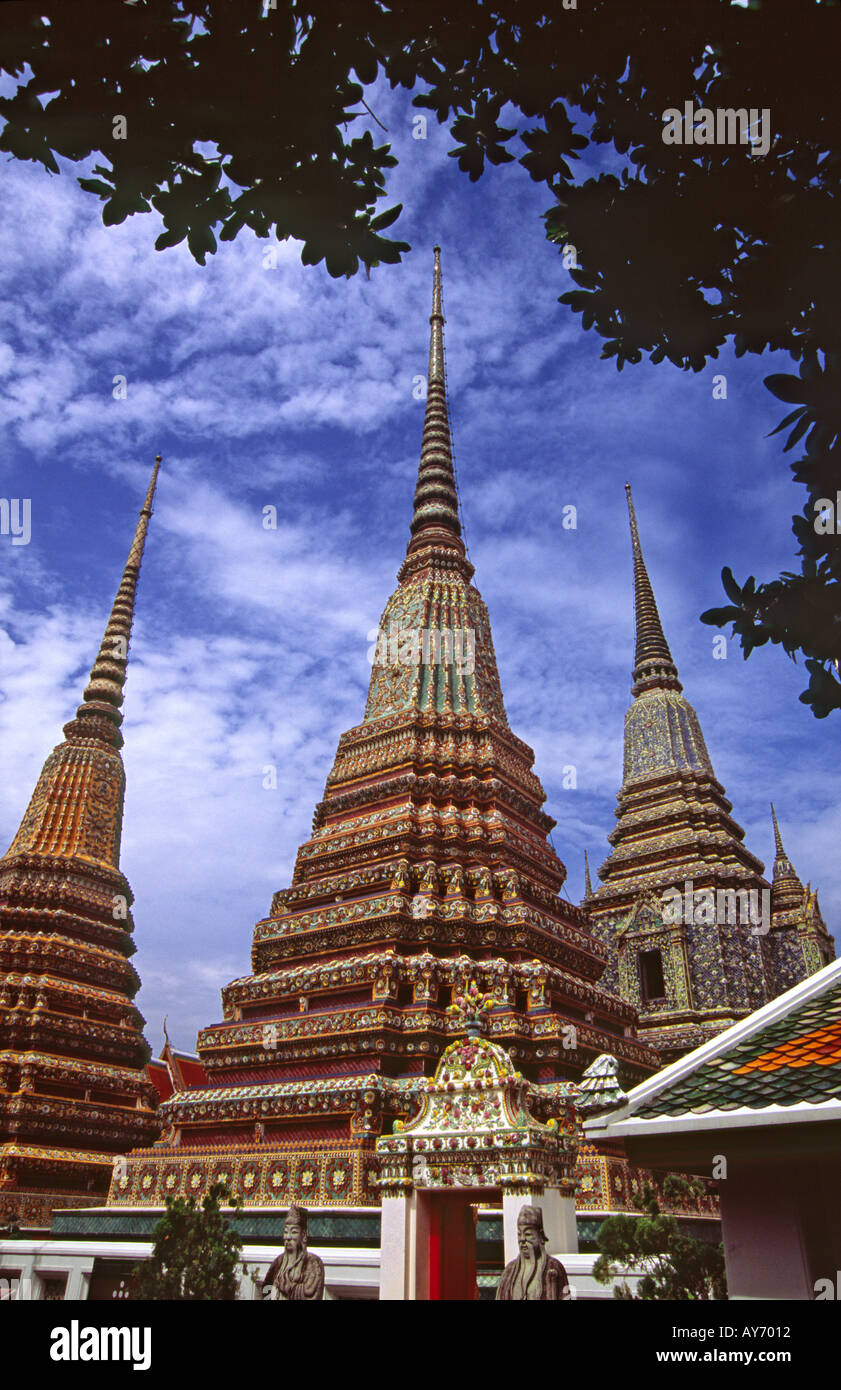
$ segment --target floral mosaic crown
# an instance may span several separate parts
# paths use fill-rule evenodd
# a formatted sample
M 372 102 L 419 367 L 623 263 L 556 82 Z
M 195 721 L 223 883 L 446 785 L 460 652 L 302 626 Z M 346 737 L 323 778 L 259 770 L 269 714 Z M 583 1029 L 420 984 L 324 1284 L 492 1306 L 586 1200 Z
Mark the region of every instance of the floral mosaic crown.
M 485 1016 L 494 1008 L 496 1001 L 493 993 L 482 993 L 474 979 L 467 986 L 454 995 L 453 1002 L 447 1007 L 446 1012 L 457 1020 L 460 1030 L 466 1031 L 469 1036 L 477 1036 L 485 1031 Z

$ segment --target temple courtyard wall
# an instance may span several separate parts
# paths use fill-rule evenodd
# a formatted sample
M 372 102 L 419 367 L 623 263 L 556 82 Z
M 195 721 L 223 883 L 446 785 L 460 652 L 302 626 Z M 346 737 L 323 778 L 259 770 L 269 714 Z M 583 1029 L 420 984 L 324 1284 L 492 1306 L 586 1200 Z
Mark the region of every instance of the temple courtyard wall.
M 62 1213 L 51 1237 L 0 1240 L 0 1300 L 115 1301 L 128 1298 L 132 1268 L 152 1255 L 151 1230 L 162 1212 L 147 1209 L 114 1213 L 112 1208 L 89 1209 Z M 380 1209 L 363 1208 L 311 1212 L 309 1248 L 325 1265 L 325 1297 L 338 1300 L 378 1300 L 380 1296 Z M 261 1280 L 281 1248 L 282 1214 L 276 1212 L 251 1212 L 234 1220 L 244 1236 L 241 1258 L 248 1271 L 240 1277 L 238 1298 L 246 1301 L 259 1300 Z M 477 1231 L 480 1299 L 493 1299 L 503 1267 L 502 1211 L 489 1211 L 479 1216 Z M 593 1250 L 553 1251 L 568 1273 L 572 1297 L 586 1301 L 613 1299 L 613 1286 L 598 1284 L 591 1272 L 598 1254 Z M 694 1235 L 704 1229 L 708 1239 L 719 1239 L 718 1222 L 694 1220 L 691 1224 Z M 591 1244 L 594 1222 L 579 1220 L 580 1242 Z M 629 1270 L 625 1279 L 634 1290 L 642 1272 Z M 263 1237 L 246 1235 L 262 1228 L 267 1232 Z M 81 1235 L 60 1234 L 76 1227 Z M 86 1240 L 84 1230 L 98 1233 Z

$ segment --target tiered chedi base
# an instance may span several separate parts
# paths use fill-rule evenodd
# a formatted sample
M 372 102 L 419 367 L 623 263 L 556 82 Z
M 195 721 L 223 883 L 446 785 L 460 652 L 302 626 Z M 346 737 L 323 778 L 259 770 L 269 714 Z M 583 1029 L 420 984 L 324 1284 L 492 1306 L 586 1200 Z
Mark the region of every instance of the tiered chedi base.
M 21 836 L 0 864 L 0 1222 L 14 1222 L 23 1227 L 48 1228 L 51 1208 L 99 1203 L 108 1189 L 114 1157 L 154 1138 L 159 1131 L 155 1113 L 157 1096 L 142 1070 L 149 1053 L 142 1036 L 143 1018 L 131 1000 L 140 982 L 128 958 L 134 951 L 129 910 L 131 890 L 120 872 L 100 862 L 85 865 L 17 848 Z M 115 901 L 126 920 L 113 920 Z M 114 777 L 122 776 L 118 759 L 112 761 Z M 108 781 L 98 783 L 104 803 Z
M 471 979 L 499 1000 L 487 1023 L 492 1041 L 501 1042 L 541 1093 L 544 1117 L 552 1115 L 553 1082 L 575 1080 L 600 1052 L 615 1053 L 630 1086 L 657 1067 L 655 1054 L 634 1039 L 635 1011 L 598 987 L 605 961 L 582 911 L 556 896 L 564 872 L 553 852 L 527 821 L 536 814 L 511 786 L 487 775 L 504 757 L 511 768 L 530 762 L 530 749 L 485 716 L 427 714 L 376 719 L 344 736 L 312 839 L 301 848 L 292 888 L 274 897 L 273 914 L 254 929 L 253 974 L 223 990 L 225 1021 L 200 1033 L 199 1052 L 211 1085 L 179 1093 L 161 1108 L 165 1146 L 132 1155 L 126 1172 L 112 1185 L 110 1202 L 159 1204 L 167 1193 L 200 1193 L 213 1175 L 225 1174 L 247 1204 L 377 1204 L 380 1196 L 370 1183 L 375 1139 L 413 1111 L 420 1081 L 429 1075 L 457 1027 L 446 1011 L 454 993 Z M 383 786 L 382 765 L 386 757 L 400 771 Z M 359 780 L 359 769 L 377 773 L 377 782 Z
M 699 766 L 666 766 L 654 776 L 638 776 L 634 761 L 626 758 L 626 780 L 618 798 L 617 825 L 608 838 L 614 850 L 599 870 L 602 885 L 584 900 L 594 931 L 611 956 L 602 983 L 633 1004 L 639 1014 L 639 1036 L 657 1049 L 665 1063 L 703 1043 L 834 959 L 834 947 L 814 898 L 791 873 L 799 892 L 785 895 L 789 882 L 776 873 L 772 887 L 763 876 L 763 864 L 743 845 L 744 831 L 731 815 L 732 807 L 706 758 Z M 656 697 L 641 695 L 632 709 L 635 715 Z M 648 728 L 666 723 L 659 707 Z M 676 892 L 682 900 L 680 913 L 669 912 Z M 654 988 L 648 961 L 659 963 Z M 756 908 L 756 920 L 748 920 L 748 909 Z M 696 723 L 695 712 L 681 699 Z
M 759 906 L 768 890 L 761 864 L 742 843 L 744 832 L 730 816 L 732 807 L 709 767 L 666 770 L 658 776 L 626 781 L 619 796 L 617 828 L 609 836 L 614 851 L 601 868 L 602 886 L 585 902 L 600 940 L 612 951 L 605 982 L 639 1010 L 641 1035 L 667 1059 L 692 1049 L 766 1002 L 774 994 L 771 948 L 760 926 L 738 920 L 702 921 L 705 892 L 711 892 L 716 903 L 723 892 L 754 893 Z M 674 889 L 685 898 L 687 882 L 692 885 L 691 907 L 672 922 L 664 911 L 664 894 Z M 654 957 L 663 976 L 660 990 L 646 975 L 646 965 Z M 644 697 L 633 707 L 635 713 L 642 708 Z M 736 910 L 746 898 L 735 899 Z

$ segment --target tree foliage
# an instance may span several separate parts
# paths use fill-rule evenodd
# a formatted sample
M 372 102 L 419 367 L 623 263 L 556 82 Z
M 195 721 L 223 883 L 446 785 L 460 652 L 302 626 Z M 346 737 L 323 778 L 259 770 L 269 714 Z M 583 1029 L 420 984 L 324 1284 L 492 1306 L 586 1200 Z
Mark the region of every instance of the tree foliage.
M 662 1215 L 656 1190 L 649 1184 L 645 1184 L 642 1195 L 634 1200 L 642 1215 L 638 1217 L 623 1214 L 608 1218 L 599 1228 L 596 1239 L 600 1254 L 593 1268 L 595 1279 L 607 1284 L 629 1267 L 643 1268 L 646 1272 L 640 1280 L 635 1295 L 624 1280 L 614 1288 L 614 1297 L 622 1299 L 659 1300 L 721 1300 L 727 1297 L 723 1247 L 710 1245 L 682 1233 L 675 1217 Z M 666 1199 L 688 1194 L 693 1188 L 693 1183 L 670 1173 L 663 1184 Z
M 806 454 L 791 466 L 796 481 L 805 484 L 809 496 L 801 515 L 792 517 L 792 528 L 800 545 L 801 573 L 785 572 L 778 579 L 757 586 L 752 575 L 740 588 L 728 566 L 722 572 L 723 585 L 731 603 L 725 607 L 706 610 L 701 621 L 720 627 L 731 621 L 747 658 L 753 648 L 769 642 L 781 645 L 792 658 L 801 650 L 811 681 L 799 698 L 820 718 L 841 707 L 841 685 L 838 680 L 841 645 L 841 546 L 837 529 L 841 524 L 841 362 L 838 352 L 824 352 L 822 364 L 815 350 L 804 349 L 799 377 L 776 373 L 765 378 L 765 384 L 776 397 L 795 407 L 771 433 L 777 433 L 793 424 L 784 448 L 787 453 L 803 438 Z
M 378 79 L 414 92 L 414 105 L 450 126 L 453 158 L 470 179 L 515 159 L 551 192 L 545 234 L 559 249 L 574 246 L 573 286 L 559 298 L 604 340 L 602 355 L 622 368 L 644 358 L 698 372 L 731 340 L 738 355 L 783 349 L 800 366 L 800 378 L 776 374 L 766 380 L 774 395 L 798 406 L 787 448 L 803 439 L 805 452 L 791 467 L 808 500 L 793 522 L 802 567 L 766 584 L 723 576 L 730 607 L 706 613 L 709 622 L 732 621 L 746 655 L 769 640 L 805 657 L 811 682 L 801 698 L 819 717 L 841 707 L 841 538 L 814 524 L 841 486 L 838 404 L 841 399 L 841 85 L 837 80 L 841 11 L 837 0 L 755 0 L 746 6 L 726 0 L 647 0 L 641 7 L 622 0 L 495 0 L 262 0 L 138 0 L 134 3 L 42 2 L 9 6 L 0 40 L 0 69 L 18 79 L 16 94 L 0 99 L 0 148 L 58 172 L 57 156 L 77 162 L 97 153 L 101 161 L 81 186 L 102 200 L 106 224 L 155 210 L 163 222 L 158 249 L 184 242 L 199 262 L 246 226 L 258 236 L 299 239 L 305 264 L 321 262 L 334 277 L 400 258 L 408 244 L 382 235 L 399 216 L 400 205 L 380 210 L 395 157 L 353 123 L 369 119 L 364 91 Z M 694 108 L 768 111 L 772 141 L 767 155 L 751 155 L 747 145 L 664 143 L 663 112 Z M 575 179 L 574 166 L 585 150 L 599 172 Z M 114 139 L 115 117 L 124 116 L 126 139 Z
M 198 1209 L 193 1198 L 166 1198 L 166 1212 L 155 1228 L 155 1240 L 151 1259 L 135 1267 L 136 1297 L 143 1299 L 187 1301 L 234 1300 L 238 1294 L 236 1273 L 242 1241 L 238 1233 L 231 1228 L 220 1208 L 221 1201 L 230 1195 L 224 1184 L 213 1183 Z
M 378 235 L 399 216 L 400 206 L 378 213 L 375 206 L 385 191 L 385 171 L 396 162 L 385 145 L 376 146 L 369 132 L 347 138 L 367 82 L 377 74 L 377 61 L 365 30 L 365 5 L 280 4 L 261 13 L 259 3 L 232 4 L 227 0 L 140 0 L 134 4 L 48 0 L 41 4 L 18 3 L 3 15 L 0 69 L 20 79 L 16 94 L 0 101 L 6 124 L 0 147 L 58 173 L 57 155 L 76 162 L 98 153 L 102 160 L 80 186 L 103 200 L 102 217 L 107 226 L 155 209 L 165 225 L 155 244 L 161 250 L 185 240 L 201 265 L 221 240 L 232 240 L 242 228 L 302 241 L 305 264 L 324 260 L 331 275 L 352 274 L 360 265 L 397 260 L 407 245 Z

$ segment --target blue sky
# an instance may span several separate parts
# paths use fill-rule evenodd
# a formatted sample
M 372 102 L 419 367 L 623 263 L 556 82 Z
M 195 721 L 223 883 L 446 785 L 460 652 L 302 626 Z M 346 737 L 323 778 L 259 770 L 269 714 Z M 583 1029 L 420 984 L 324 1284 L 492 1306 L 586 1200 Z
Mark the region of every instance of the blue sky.
M 632 568 L 623 483 L 631 480 L 650 575 L 686 694 L 699 712 L 711 757 L 752 850 L 772 866 L 769 800 L 775 799 L 787 849 L 803 879 L 818 885 L 831 929 L 841 922 L 838 718 L 817 722 L 797 698 L 806 678 L 777 648 L 713 660 L 713 630 L 697 622 L 701 610 L 721 603 L 720 568 L 767 579 L 795 565 L 789 515 L 803 504 L 778 438 L 766 439 L 783 411 L 761 384 L 776 360 L 723 356 L 697 376 L 646 363 L 619 373 L 558 299 L 571 283 L 539 220 L 550 196 L 514 164 L 471 185 L 447 156 L 450 136 L 430 121 L 427 140 L 414 140 L 407 96 L 382 90 L 373 104 L 400 159 L 390 191 L 407 209 L 391 232 L 413 244 L 401 265 L 333 282 L 322 267 L 301 267 L 297 244 L 277 245 L 277 268 L 264 268 L 265 243 L 244 232 L 199 268 L 183 246 L 157 254 L 155 214 L 103 229 L 97 200 L 77 189 L 74 167 L 53 178 L 14 161 L 3 164 L 0 496 L 32 498 L 32 540 L 24 547 L 0 536 L 0 840 L 10 843 L 42 764 L 78 701 L 110 607 L 156 451 L 165 457 L 142 573 L 125 706 L 127 793 L 121 864 L 132 885 L 145 1034 L 157 1052 L 165 1013 L 174 1042 L 192 1050 L 197 1029 L 221 1018 L 219 987 L 249 970 L 252 927 L 290 877 L 297 847 L 307 836 L 341 732 L 362 720 L 369 672 L 366 652 L 406 547 L 423 413 L 412 380 L 426 369 L 433 243 L 442 243 L 451 407 L 467 542 L 491 616 L 509 723 L 534 749 L 572 899 L 581 898 L 585 846 L 595 867 L 606 857 L 622 763 L 622 733 L 633 660 Z M 263 506 L 278 507 L 278 530 L 261 528 Z M 713 400 L 712 377 L 727 374 L 727 400 Z M 565 505 L 577 507 L 578 530 L 561 528 Z M 127 399 L 112 399 L 114 375 L 127 376 Z M 263 789 L 263 767 L 277 766 L 277 790 Z M 562 768 L 576 766 L 577 788 L 562 787 Z

